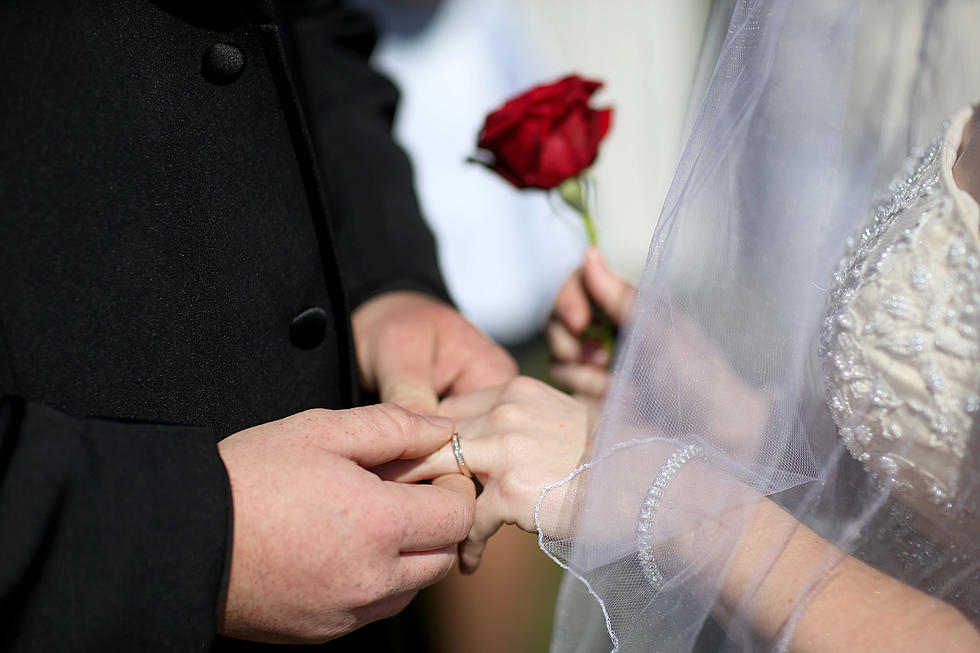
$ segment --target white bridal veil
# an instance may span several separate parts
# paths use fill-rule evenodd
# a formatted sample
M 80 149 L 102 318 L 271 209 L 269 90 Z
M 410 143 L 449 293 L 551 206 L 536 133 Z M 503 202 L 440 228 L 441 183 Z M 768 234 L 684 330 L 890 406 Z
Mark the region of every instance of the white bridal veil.
M 820 339 L 835 322 L 835 273 L 847 247 L 874 240 L 874 227 L 911 203 L 895 196 L 931 193 L 929 141 L 942 131 L 944 120 L 980 97 L 980 3 L 975 0 L 744 0 L 716 2 L 711 21 L 721 41 L 702 66 L 707 87 L 652 242 L 632 325 L 622 344 L 590 463 L 544 494 L 537 509 L 543 548 L 566 568 L 552 645 L 554 651 L 738 651 L 786 649 L 809 604 L 851 555 L 896 580 L 945 601 L 980 623 L 980 543 L 977 520 L 980 437 L 973 419 L 980 397 L 948 409 L 965 420 L 924 426 L 966 443 L 944 459 L 946 485 L 913 488 L 887 465 L 916 457 L 904 450 L 915 438 L 899 429 L 884 435 L 897 456 L 860 453 L 840 431 L 828 404 L 834 377 L 852 369 Z M 762 586 L 782 570 L 776 563 L 795 531 L 784 529 L 756 536 L 755 566 L 731 589 L 732 555 L 764 502 L 766 496 L 830 542 L 812 568 L 795 570 L 799 580 L 789 613 L 767 634 L 756 627 Z M 980 340 L 963 321 L 960 331 L 968 359 Z M 936 510 L 920 510 L 913 494 L 921 489 Z M 886 364 L 902 365 L 916 356 L 914 347 Z M 878 387 L 868 380 L 868 402 L 882 401 Z M 980 311 L 961 301 L 958 316 Z

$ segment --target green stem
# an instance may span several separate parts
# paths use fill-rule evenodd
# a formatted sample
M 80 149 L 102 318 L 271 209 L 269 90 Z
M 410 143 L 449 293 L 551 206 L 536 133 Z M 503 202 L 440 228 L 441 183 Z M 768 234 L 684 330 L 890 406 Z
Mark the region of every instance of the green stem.
M 586 185 L 581 176 L 568 178 L 558 186 L 558 191 L 561 198 L 580 215 L 584 223 L 589 243 L 593 246 L 598 246 L 598 236 L 595 222 L 589 211 L 586 193 Z
M 581 176 L 567 179 L 558 186 L 558 192 L 563 201 L 580 215 L 584 224 L 589 243 L 594 247 L 598 247 L 598 235 L 595 221 L 590 213 L 585 183 Z M 597 341 L 611 356 L 614 350 L 617 327 L 610 317 L 594 302 L 590 299 L 592 318 L 582 335 L 585 339 Z
M 579 212 L 584 223 L 589 243 L 594 247 L 598 247 L 598 236 L 594 220 L 587 210 L 584 210 Z

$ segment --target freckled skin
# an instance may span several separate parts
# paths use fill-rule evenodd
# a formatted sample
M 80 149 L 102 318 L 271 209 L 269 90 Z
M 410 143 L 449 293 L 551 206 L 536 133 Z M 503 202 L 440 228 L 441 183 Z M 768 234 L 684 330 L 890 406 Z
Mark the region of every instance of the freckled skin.
M 473 518 L 474 490 L 471 482 L 459 476 L 441 479 L 428 486 L 409 486 L 386 482 L 365 468 L 398 458 L 425 455 L 448 441 L 453 431 L 452 421 L 434 422 L 392 404 L 337 411 L 313 410 L 237 433 L 218 444 L 230 478 L 235 511 L 231 573 L 221 633 L 240 638 L 273 643 L 315 643 L 330 640 L 374 620 L 390 616 L 403 609 L 419 589 L 443 577 L 455 562 L 456 544 L 465 537 Z

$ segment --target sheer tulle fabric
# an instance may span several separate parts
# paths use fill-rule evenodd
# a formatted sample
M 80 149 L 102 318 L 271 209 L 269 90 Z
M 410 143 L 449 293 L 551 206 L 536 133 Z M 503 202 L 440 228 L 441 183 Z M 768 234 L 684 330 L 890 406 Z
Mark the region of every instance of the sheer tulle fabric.
M 960 471 L 961 484 L 939 528 L 924 528 L 890 481 L 848 452 L 829 411 L 820 339 L 838 264 L 851 237 L 868 222 L 910 150 L 928 145 L 947 117 L 980 96 L 980 4 L 969 0 L 765 0 L 716 3 L 708 34 L 724 34 L 723 44 L 705 51 L 706 96 L 692 118 L 693 129 L 655 233 L 632 324 L 621 348 L 594 448 L 584 466 L 542 495 L 537 514 L 543 548 L 566 568 L 552 647 L 554 651 L 784 650 L 808 604 L 850 554 L 895 578 L 952 604 L 975 619 L 980 608 L 978 540 L 954 536 L 967 527 L 977 499 L 977 430 L 974 424 Z M 733 586 L 729 581 L 733 551 L 765 497 L 773 500 L 831 543 L 819 563 L 806 571 L 790 614 L 773 634 L 760 634 L 749 617 L 761 611 L 757 593 L 793 532 L 766 533 L 756 567 Z M 647 540 L 658 574 L 652 577 L 638 545 L 638 521 L 655 483 L 661 487 Z M 671 455 L 691 445 L 696 455 L 671 467 Z

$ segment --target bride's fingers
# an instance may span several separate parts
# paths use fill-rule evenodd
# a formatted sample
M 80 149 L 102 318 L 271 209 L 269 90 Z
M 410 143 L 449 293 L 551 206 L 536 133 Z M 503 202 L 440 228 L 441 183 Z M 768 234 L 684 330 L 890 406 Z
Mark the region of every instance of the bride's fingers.
M 592 316 L 591 306 L 582 281 L 582 269 L 578 269 L 565 281 L 556 298 L 553 312 L 555 317 L 573 334 L 579 334 L 587 327 Z
M 389 495 L 398 499 L 400 505 L 411 505 L 413 509 L 393 518 L 401 521 L 403 526 L 400 547 L 402 553 L 440 550 L 446 547 L 451 547 L 468 535 L 469 513 L 476 497 L 473 483 L 457 474 L 451 474 L 434 478 L 431 485 L 414 485 L 399 483 L 386 483 L 385 490 Z
M 952 169 L 954 180 L 959 187 L 973 196 L 976 200 L 980 201 L 980 111 L 975 110 L 964 130 L 962 136 L 960 148 Z
M 473 573 L 478 567 L 486 546 L 487 540 L 500 529 L 504 522 L 505 517 L 501 513 L 500 501 L 496 489 L 491 487 L 477 498 L 474 520 L 468 536 L 459 546 L 459 554 L 460 570 L 464 573 Z
M 372 471 L 385 480 L 410 483 L 426 480 L 447 474 L 461 473 L 451 441 L 434 452 L 425 457 L 411 460 L 397 460 L 374 467 Z M 465 433 L 478 433 L 475 421 L 468 422 L 474 427 L 473 431 L 466 431 L 467 421 L 457 422 L 457 428 L 460 428 L 460 443 L 467 466 L 473 474 L 484 477 L 491 472 L 490 464 L 495 458 L 493 454 L 494 446 L 485 439 L 477 437 L 466 438 Z
M 586 263 L 583 269 L 582 281 L 589 294 L 617 325 L 621 325 L 628 315 L 635 299 L 636 289 L 609 269 L 598 250 L 591 248 L 586 254 Z
M 547 325 L 546 332 L 548 346 L 551 354 L 556 360 L 568 362 L 581 360 L 582 352 L 580 340 L 568 330 L 568 328 L 560 321 L 556 319 L 550 319 Z
M 559 385 L 575 393 L 592 397 L 603 397 L 607 390 L 610 382 L 610 374 L 606 368 L 592 365 L 569 363 L 552 363 L 549 369 L 550 375 Z
M 467 574 L 472 574 L 477 570 L 482 560 L 482 556 L 486 548 L 487 540 L 481 540 L 477 541 L 468 539 L 460 543 L 458 547 L 459 566 L 462 573 Z

